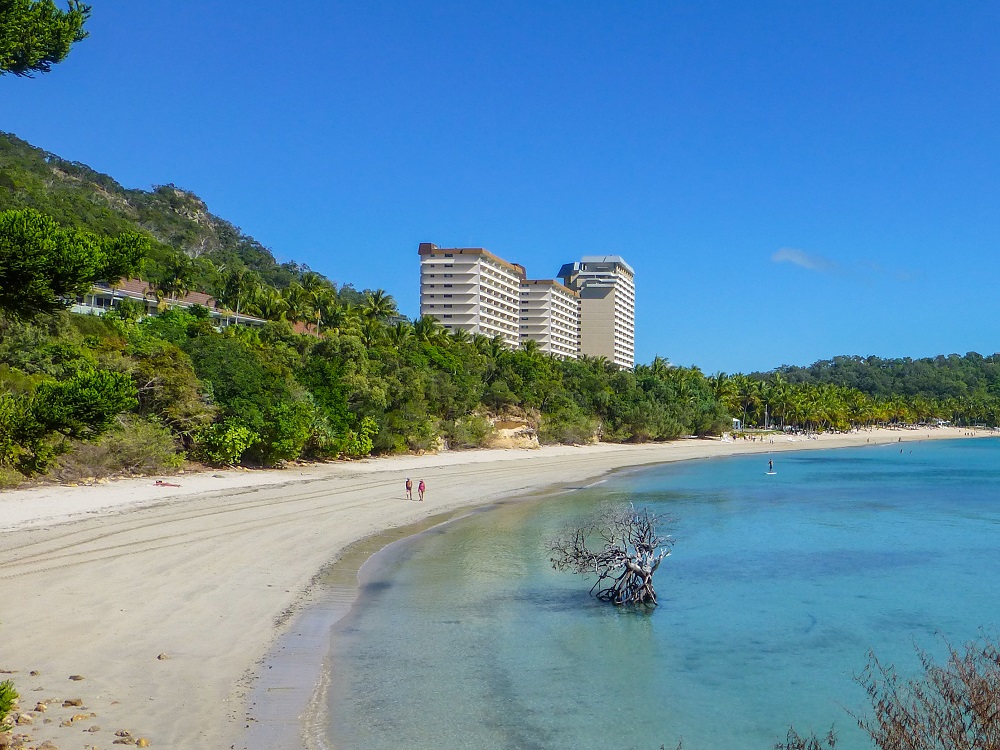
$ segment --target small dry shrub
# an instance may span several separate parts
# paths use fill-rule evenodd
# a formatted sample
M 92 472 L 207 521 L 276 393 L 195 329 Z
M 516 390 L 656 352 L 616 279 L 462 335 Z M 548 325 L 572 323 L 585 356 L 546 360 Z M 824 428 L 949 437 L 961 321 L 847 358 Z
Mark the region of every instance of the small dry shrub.
M 0 490 L 7 489 L 12 489 L 17 487 L 25 481 L 24 475 L 8 467 L 0 465 Z
M 925 651 L 917 649 L 924 673 L 921 677 L 905 680 L 900 678 L 892 666 L 884 665 L 870 652 L 868 665 L 858 680 L 868 693 L 874 715 L 856 717 L 861 728 L 868 733 L 875 746 L 881 750 L 904 748 L 915 750 L 1000 750 L 1000 647 L 985 636 L 960 648 L 948 645 L 948 659 L 940 665 Z
M 60 457 L 48 476 L 61 482 L 76 481 L 87 478 L 124 474 L 138 474 L 169 473 L 183 466 L 184 457 L 169 429 L 159 422 L 130 415 L 97 441 L 90 443 L 76 443 L 71 451 Z

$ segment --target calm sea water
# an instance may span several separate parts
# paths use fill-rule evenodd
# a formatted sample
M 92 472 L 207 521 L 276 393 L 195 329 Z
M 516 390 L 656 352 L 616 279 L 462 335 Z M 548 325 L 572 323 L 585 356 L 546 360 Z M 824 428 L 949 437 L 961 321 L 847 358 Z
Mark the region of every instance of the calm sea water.
M 941 654 L 945 638 L 961 644 L 1000 623 L 1000 441 L 980 439 L 774 455 L 776 476 L 766 476 L 766 455 L 675 464 L 615 477 L 602 484 L 538 503 L 514 503 L 474 515 L 396 546 L 369 563 L 360 602 L 335 633 L 330 739 L 336 750 L 511 748 L 557 750 L 673 748 L 682 737 L 685 750 L 768 749 L 793 724 L 800 730 L 837 728 L 843 750 L 870 747 L 845 709 L 863 710 L 866 696 L 854 680 L 870 649 L 905 672 L 918 673 L 914 645 Z M 617 609 L 589 598 L 590 580 L 551 570 L 545 544 L 568 526 L 581 523 L 605 503 L 625 500 L 674 518 L 675 551 L 656 574 L 660 606 L 650 614 Z

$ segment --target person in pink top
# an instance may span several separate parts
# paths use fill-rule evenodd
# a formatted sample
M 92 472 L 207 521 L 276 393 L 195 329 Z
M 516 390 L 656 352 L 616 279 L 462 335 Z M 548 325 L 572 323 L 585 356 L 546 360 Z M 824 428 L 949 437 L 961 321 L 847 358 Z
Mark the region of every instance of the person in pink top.
M 419 501 L 423 501 L 426 488 L 426 486 L 423 480 L 420 480 L 418 484 L 418 495 Z

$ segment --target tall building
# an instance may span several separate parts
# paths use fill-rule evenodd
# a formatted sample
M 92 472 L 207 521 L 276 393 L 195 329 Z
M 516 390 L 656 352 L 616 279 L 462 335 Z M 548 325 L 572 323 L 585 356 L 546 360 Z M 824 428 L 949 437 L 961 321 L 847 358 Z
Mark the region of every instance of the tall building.
M 580 330 L 580 298 L 578 293 L 553 280 L 523 280 L 520 289 L 520 345 L 522 349 L 529 340 L 537 341 L 540 351 L 565 359 L 576 359 L 578 355 Z
M 634 367 L 635 317 L 635 300 L 634 271 L 619 255 L 584 256 L 580 261 L 563 265 L 559 273 L 566 287 L 577 292 L 580 297 L 580 355 L 603 356 L 620 367 L 630 369 Z
M 500 336 L 510 348 L 517 349 L 520 339 L 520 298 L 521 284 L 526 275 L 524 267 L 504 260 L 482 248 L 440 248 L 430 243 L 420 243 L 418 250 L 421 268 L 420 281 L 420 316 L 433 316 L 449 331 L 463 330 L 470 334 L 480 334 L 490 337 Z

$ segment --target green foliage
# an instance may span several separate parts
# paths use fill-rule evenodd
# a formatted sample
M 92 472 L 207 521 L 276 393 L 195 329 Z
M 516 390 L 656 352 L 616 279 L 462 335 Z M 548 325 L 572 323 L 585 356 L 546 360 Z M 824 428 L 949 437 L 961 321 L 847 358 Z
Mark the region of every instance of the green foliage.
M 132 410 L 138 405 L 135 386 L 129 375 L 105 370 L 97 370 L 78 374 L 64 382 L 45 381 L 36 389 L 31 412 L 34 419 L 46 429 L 76 439 L 86 439 L 95 437 L 106 431 L 113 423 L 118 414 Z
M 132 364 L 131 372 L 138 386 L 138 413 L 160 419 L 187 443 L 192 432 L 211 423 L 217 411 L 217 407 L 210 403 L 202 385 L 195 374 L 190 358 L 177 346 L 167 341 L 149 336 L 136 336 L 126 351 Z
M 64 11 L 58 9 L 52 0 L 1 0 L 0 5 L 0 75 L 11 73 L 17 76 L 31 77 L 36 72 L 46 73 L 50 71 L 51 65 L 61 62 L 68 54 L 72 45 L 89 36 L 82 28 L 90 15 L 92 9 L 77 0 L 69 0 L 68 9 Z
M 583 412 L 579 407 L 568 405 L 556 411 L 543 415 L 539 429 L 539 441 L 543 443 L 572 444 L 586 444 L 593 441 L 598 427 L 597 420 Z
M 955 354 L 920 359 L 841 356 L 815 363 L 808 367 L 783 366 L 772 373 L 756 374 L 751 378 L 767 387 L 807 393 L 809 401 L 826 401 L 832 414 L 821 421 L 843 423 L 844 412 L 852 410 L 856 416 L 846 421 L 874 422 L 919 421 L 940 418 L 962 425 L 983 424 L 989 426 L 1000 424 L 1000 355 L 982 356 L 974 351 L 962 356 Z
M 357 430 L 349 430 L 344 440 L 341 454 L 347 457 L 358 458 L 368 456 L 372 453 L 373 447 L 372 437 L 377 433 L 378 425 L 373 417 L 363 417 Z
M 211 464 L 220 465 L 232 465 L 238 463 L 244 452 L 259 439 L 256 433 L 235 419 L 215 423 L 196 432 L 194 453 L 197 457 Z
M 4 680 L 0 685 L 0 728 L 6 723 L 8 716 L 19 698 L 19 696 L 11 680 Z
M 111 427 L 117 415 L 136 407 L 135 390 L 129 375 L 110 371 L 92 370 L 78 373 L 64 381 L 42 380 L 29 396 L 0 392 L 0 464 L 29 476 L 47 470 L 56 456 L 70 448 L 65 440 L 57 440 L 58 436 L 80 440 L 94 439 Z
M 310 437 L 314 418 L 314 409 L 308 401 L 287 399 L 278 401 L 263 409 L 263 421 L 258 430 L 259 440 L 251 446 L 250 455 L 262 464 L 270 465 L 298 458 L 302 453 Z
M 125 322 L 138 322 L 147 312 L 147 307 L 144 303 L 130 297 L 122 297 L 116 301 L 116 303 L 112 309 L 104 313 L 104 317 L 111 319 L 116 319 Z
M 145 239 L 135 234 L 123 234 L 111 239 L 101 238 L 83 230 L 62 228 L 50 218 L 32 209 L 0 212 L 0 311 L 14 316 L 27 317 L 54 311 L 66 306 L 65 299 L 83 295 L 97 280 L 116 281 L 125 275 L 134 273 L 147 246 Z
M 465 449 L 477 448 L 485 446 L 494 433 L 493 425 L 488 419 L 480 415 L 470 415 L 442 424 L 442 434 L 447 440 L 450 448 Z

